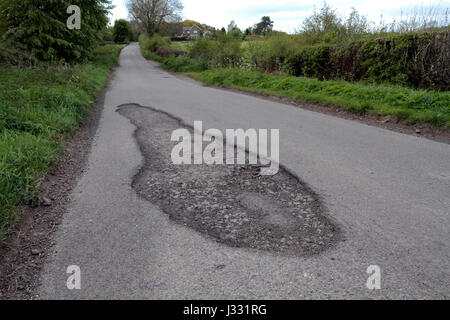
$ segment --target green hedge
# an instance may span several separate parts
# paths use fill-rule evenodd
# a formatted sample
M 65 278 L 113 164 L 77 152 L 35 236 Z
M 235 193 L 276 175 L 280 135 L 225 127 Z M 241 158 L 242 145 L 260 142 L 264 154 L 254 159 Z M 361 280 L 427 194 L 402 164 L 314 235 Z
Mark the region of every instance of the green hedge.
M 450 55 L 450 35 L 449 31 L 429 33 L 415 33 L 385 36 L 375 39 L 371 38 L 345 44 L 331 45 L 320 45 L 302 48 L 287 61 L 293 75 L 300 76 L 314 77 L 322 80 L 341 79 L 352 81 L 366 80 L 373 82 L 385 82 L 418 88 L 429 88 L 437 90 L 448 91 L 450 87 L 450 71 L 449 67 Z
M 292 72 L 295 76 L 299 76 L 312 77 L 322 80 L 330 79 L 332 72 L 332 67 L 330 55 L 332 47 L 328 45 L 315 45 L 317 46 L 304 47 L 297 52 L 293 57 L 288 60 Z

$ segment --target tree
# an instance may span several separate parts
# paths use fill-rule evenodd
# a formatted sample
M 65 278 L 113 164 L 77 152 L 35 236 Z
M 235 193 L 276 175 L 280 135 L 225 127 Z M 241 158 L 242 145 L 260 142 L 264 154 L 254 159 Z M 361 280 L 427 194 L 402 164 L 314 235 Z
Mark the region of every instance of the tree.
M 130 25 L 129 25 L 128 21 L 127 21 L 123 19 L 119 19 L 121 20 L 116 20 L 114 25 L 113 32 L 113 41 L 116 43 L 124 43 L 129 41 L 132 36 L 131 33 Z
M 93 49 L 99 44 L 101 31 L 105 28 L 108 22 L 108 12 L 111 7 L 111 0 L 58 0 L 48 1 L 22 0 L 20 1 L 7 1 L 7 6 L 0 16 L 5 22 L 7 30 L 4 35 L 4 39 L 21 45 L 40 60 L 52 60 L 81 61 L 92 55 Z M 70 15 L 66 11 L 71 4 L 79 7 L 81 11 L 81 29 L 69 29 L 66 24 Z
M 10 0 L 0 0 L 0 37 L 7 31 L 6 16 L 6 11 L 7 7 L 9 4 Z
M 163 22 L 177 22 L 181 20 L 180 14 L 183 9 L 183 6 L 180 0 L 128 0 L 127 5 L 128 10 L 133 19 L 139 24 L 141 31 L 145 32 L 150 36 L 159 31 Z
M 309 37 L 312 42 L 322 41 L 331 43 L 340 41 L 342 34 L 344 30 L 343 24 L 341 19 L 338 15 L 335 9 L 333 9 L 325 2 L 323 7 L 319 11 L 315 10 L 311 16 L 304 20 L 302 30 L 305 35 Z
M 254 26 L 253 33 L 257 35 L 267 35 L 265 34 L 272 30 L 273 26 L 273 22 L 270 18 L 269 16 L 266 16 L 262 17 L 260 22 Z
M 351 36 L 362 35 L 369 32 L 369 23 L 366 16 L 361 16 L 356 9 L 352 7 L 352 10 L 349 16 L 346 21 L 345 26 L 347 36 Z
M 132 35 L 132 41 L 138 41 L 139 36 L 141 33 L 139 25 L 136 21 L 132 20 L 128 22 L 130 23 L 129 24 Z
M 102 42 L 106 44 L 107 43 L 113 42 L 113 37 L 114 27 L 109 26 L 105 28 L 101 33 Z
M 242 39 L 243 37 L 243 35 L 240 29 L 238 29 L 240 28 L 234 29 L 227 34 L 233 38 L 238 39 Z
M 182 23 L 184 27 L 190 27 L 194 25 L 201 26 L 201 23 L 193 20 L 184 20 Z
M 182 34 L 183 26 L 184 25 L 180 22 L 163 22 L 161 25 L 159 30 L 159 34 L 163 36 L 174 37 L 178 36 Z
M 237 24 L 236 26 L 235 20 L 232 20 L 228 26 L 227 31 L 229 33 L 237 29 L 238 29 Z

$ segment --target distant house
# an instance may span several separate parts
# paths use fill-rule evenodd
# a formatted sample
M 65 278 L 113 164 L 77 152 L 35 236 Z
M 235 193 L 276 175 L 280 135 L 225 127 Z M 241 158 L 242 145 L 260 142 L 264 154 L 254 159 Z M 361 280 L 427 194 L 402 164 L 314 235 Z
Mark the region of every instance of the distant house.
M 182 35 L 181 36 L 186 38 L 193 39 L 202 37 L 203 31 L 200 27 L 194 24 L 195 25 L 193 25 L 189 27 L 183 27 Z
M 193 25 L 189 27 L 184 27 L 183 26 L 182 33 L 179 37 L 183 38 L 192 39 L 196 39 L 202 37 L 206 38 L 205 37 L 212 34 L 212 31 L 208 29 L 203 29 L 197 25 L 193 24 L 195 25 Z

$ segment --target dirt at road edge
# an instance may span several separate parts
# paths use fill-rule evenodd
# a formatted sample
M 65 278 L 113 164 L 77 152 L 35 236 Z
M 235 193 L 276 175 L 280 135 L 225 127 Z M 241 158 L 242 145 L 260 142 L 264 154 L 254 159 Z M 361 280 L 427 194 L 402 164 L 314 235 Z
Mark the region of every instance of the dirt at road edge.
M 70 202 L 70 194 L 77 184 L 79 179 L 85 171 L 92 145 L 102 113 L 106 91 L 117 67 L 111 71 L 108 84 L 99 95 L 98 100 L 93 106 L 89 115 L 83 124 L 65 145 L 64 151 L 57 164 L 51 166 L 46 174 L 41 178 L 38 188 L 41 198 L 47 198 L 51 203 L 42 203 L 37 208 L 25 207 L 20 208 L 20 220 L 12 227 L 6 240 L 0 248 L 0 300 L 35 299 L 35 290 L 39 285 L 39 278 L 42 267 L 51 250 L 53 243 L 53 236 L 61 222 L 67 206 Z

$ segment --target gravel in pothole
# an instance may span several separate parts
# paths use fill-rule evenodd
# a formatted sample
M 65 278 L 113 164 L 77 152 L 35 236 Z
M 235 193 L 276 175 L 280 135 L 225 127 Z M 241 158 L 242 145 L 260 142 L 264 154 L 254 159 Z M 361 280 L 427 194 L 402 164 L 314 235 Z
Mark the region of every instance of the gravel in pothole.
M 180 128 L 186 128 L 192 133 L 192 128 L 182 125 L 180 121 L 164 113 L 134 104 L 119 106 L 118 112 L 129 119 L 137 128 L 135 136 L 145 159 L 143 166 L 134 178 L 133 187 L 139 195 L 161 208 L 173 221 L 191 228 L 221 243 L 234 247 L 250 248 L 295 255 L 317 254 L 329 247 L 338 240 L 339 234 L 338 229 L 323 213 L 323 207 L 316 194 L 296 177 L 281 168 L 278 174 L 271 176 L 259 176 L 259 165 L 173 165 L 171 159 L 171 152 L 176 143 L 170 140 L 173 131 Z

